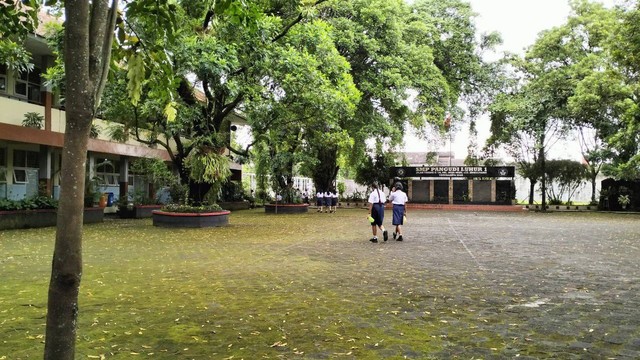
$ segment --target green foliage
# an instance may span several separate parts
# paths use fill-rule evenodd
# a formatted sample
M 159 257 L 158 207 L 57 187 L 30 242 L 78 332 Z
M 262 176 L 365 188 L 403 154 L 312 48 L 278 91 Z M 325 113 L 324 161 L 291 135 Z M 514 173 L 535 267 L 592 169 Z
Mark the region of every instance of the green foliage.
M 192 152 L 185 160 L 184 164 L 185 168 L 189 170 L 189 174 L 191 179 L 199 183 L 205 182 L 210 183 L 220 183 L 231 175 L 228 158 L 223 155 L 219 154 L 211 149 L 206 149 L 205 151 L 197 152 Z
M 22 126 L 27 127 L 38 129 L 42 129 L 44 124 L 44 116 L 39 113 L 35 112 L 28 112 L 24 114 L 24 118 L 22 122 Z
M 340 198 L 344 198 L 343 197 L 346 191 L 346 184 L 343 182 L 338 182 L 337 185 L 337 190 Z
M 168 188 L 168 191 L 171 198 L 171 203 L 178 204 L 184 204 L 188 203 L 189 195 L 189 189 L 187 184 L 183 184 L 176 181 L 171 183 Z
M 175 204 L 167 204 L 161 208 L 162 211 L 180 213 L 200 213 L 217 212 L 224 210 L 220 206 L 216 204 L 195 206 Z
M 354 191 L 347 199 L 348 200 L 356 202 L 364 201 L 366 197 L 366 194 L 363 193 L 358 191 Z
M 143 175 L 145 180 L 153 185 L 157 189 L 171 184 L 177 180 L 176 176 L 169 168 L 163 160 L 156 158 L 135 158 L 130 165 L 130 171 L 135 174 Z
M 30 55 L 26 50 L 23 43 L 28 35 L 33 34 L 38 24 L 38 12 L 40 8 L 40 2 L 37 0 L 26 0 L 22 1 L 0 1 L 0 64 L 4 64 L 11 70 L 20 72 L 33 69 Z
M 391 171 L 391 167 L 395 166 L 395 156 L 391 153 L 378 153 L 374 158 L 368 157 L 365 160 L 357 169 L 355 180 L 358 184 L 370 185 L 375 182 L 382 189 L 393 176 Z
M 247 200 L 247 195 L 243 188 L 243 184 L 240 182 L 228 180 L 222 184 L 220 192 L 219 201 L 224 202 L 236 202 L 240 201 Z
M 585 166 L 579 162 L 570 160 L 550 160 L 546 162 L 545 175 L 548 184 L 547 191 L 547 195 L 550 201 L 562 202 L 563 200 L 569 203 L 575 192 L 585 181 L 587 174 L 587 170 Z
M 57 201 L 50 197 L 46 196 L 42 196 L 38 195 L 33 197 L 25 198 L 20 200 L 0 199 L 0 211 L 30 210 L 43 209 L 56 209 L 58 205 Z
M 142 82 L 143 82 L 145 73 L 144 62 L 141 54 L 137 53 L 133 53 L 127 60 L 127 77 L 128 81 L 127 86 L 128 94 L 131 100 L 131 103 L 135 106 L 137 105 L 140 99 L 142 88 Z
M 99 136 L 101 129 L 98 125 L 92 123 L 90 133 L 90 138 L 97 139 Z
M 631 200 L 630 196 L 627 194 L 620 194 L 617 199 L 619 204 L 622 205 L 626 205 L 630 204 Z

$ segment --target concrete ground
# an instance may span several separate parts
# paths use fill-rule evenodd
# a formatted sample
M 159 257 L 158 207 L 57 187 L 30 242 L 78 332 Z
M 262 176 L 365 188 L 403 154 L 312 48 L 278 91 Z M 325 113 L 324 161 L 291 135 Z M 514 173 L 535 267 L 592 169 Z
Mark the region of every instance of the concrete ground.
M 431 286 L 447 288 L 446 295 L 432 299 L 434 311 L 441 314 L 451 308 L 449 316 L 441 320 L 441 337 L 450 343 L 445 350 L 433 355 L 438 358 L 468 358 L 639 359 L 640 353 L 640 214 L 560 213 L 506 213 L 409 210 L 404 242 L 387 241 L 368 245 L 384 250 L 379 257 L 380 263 L 388 263 L 390 259 L 401 259 L 396 265 L 423 278 L 424 284 L 412 284 L 423 292 Z M 508 343 L 497 352 L 490 343 L 494 335 Z M 385 222 L 391 233 L 390 212 Z

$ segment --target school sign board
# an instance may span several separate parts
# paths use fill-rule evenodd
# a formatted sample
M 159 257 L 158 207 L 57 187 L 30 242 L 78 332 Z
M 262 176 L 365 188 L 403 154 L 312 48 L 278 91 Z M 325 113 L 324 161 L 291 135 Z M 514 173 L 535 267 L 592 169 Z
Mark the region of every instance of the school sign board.
M 421 166 L 419 167 L 393 167 L 392 172 L 393 176 L 400 177 L 458 177 L 473 178 L 480 177 L 503 178 L 509 177 L 512 178 L 515 176 L 515 166 L 499 166 L 495 167 L 489 166 Z

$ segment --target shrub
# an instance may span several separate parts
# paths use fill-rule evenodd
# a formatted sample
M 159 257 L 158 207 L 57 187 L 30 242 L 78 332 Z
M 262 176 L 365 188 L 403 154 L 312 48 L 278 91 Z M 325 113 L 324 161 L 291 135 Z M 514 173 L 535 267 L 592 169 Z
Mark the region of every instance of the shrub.
M 196 206 L 173 204 L 168 204 L 163 206 L 161 210 L 166 212 L 185 213 L 199 213 L 216 212 L 224 210 L 217 204 Z
M 235 202 L 242 201 L 247 197 L 243 189 L 243 183 L 234 181 L 226 180 L 222 185 L 220 192 L 219 200 L 225 202 Z
M 44 196 L 36 196 L 32 197 L 19 200 L 0 199 L 0 211 L 32 210 L 39 209 L 56 209 L 58 206 L 58 202 L 50 197 Z

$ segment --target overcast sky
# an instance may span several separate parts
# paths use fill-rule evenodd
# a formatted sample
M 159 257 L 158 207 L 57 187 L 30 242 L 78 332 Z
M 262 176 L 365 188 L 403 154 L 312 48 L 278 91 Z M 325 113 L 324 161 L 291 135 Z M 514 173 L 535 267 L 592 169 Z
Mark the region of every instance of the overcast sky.
M 471 6 L 478 15 L 476 22 L 478 32 L 485 33 L 496 31 L 502 35 L 503 44 L 498 50 L 521 54 L 524 54 L 524 49 L 533 44 L 541 31 L 563 24 L 570 13 L 569 0 L 470 0 Z M 463 130 L 456 134 L 452 148 L 457 158 L 465 158 L 467 153 L 468 137 L 466 124 Z M 427 151 L 426 144 L 414 137 L 409 136 L 405 145 L 405 151 Z M 488 118 L 478 121 L 479 145 L 481 148 L 488 135 Z M 604 0 L 598 1 L 608 6 L 614 5 L 615 0 Z M 444 151 L 449 151 L 449 143 L 437 150 Z M 558 151 L 572 151 L 570 147 Z

